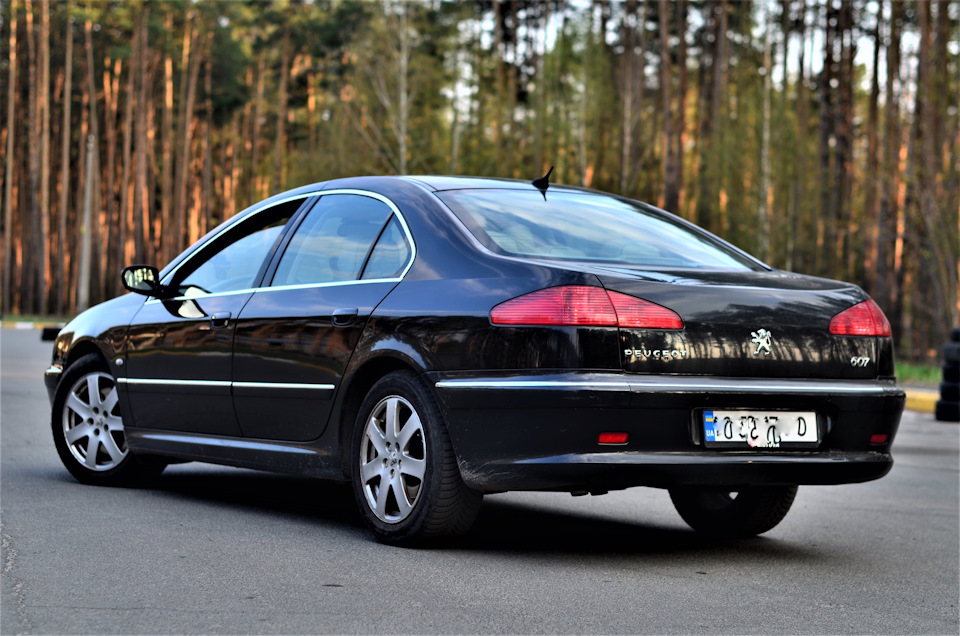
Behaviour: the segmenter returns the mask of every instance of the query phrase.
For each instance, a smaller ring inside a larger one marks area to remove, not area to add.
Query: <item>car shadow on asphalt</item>
[[[515,502],[486,499],[475,524],[467,535],[432,546],[431,550],[509,554],[566,555],[582,554],[657,557],[683,556],[708,559],[712,563],[749,554],[753,558],[773,557],[779,560],[821,559],[830,558],[821,549],[768,537],[741,540],[719,541],[680,527],[665,527],[650,523],[616,519],[579,512],[550,510]],[[366,533],[349,484],[237,469],[209,468],[190,464],[171,468],[147,488],[159,494],[252,512],[268,512],[272,515],[336,527],[350,533]]]
[[[547,554],[576,554],[642,556],[703,556],[715,561],[725,555],[748,553],[754,557],[773,554],[782,559],[805,559],[821,554],[814,550],[768,537],[733,540],[724,540],[702,535],[684,527],[665,527],[652,522],[621,520],[573,511],[546,510],[520,503],[501,501],[485,501],[477,522],[469,534],[450,547],[459,549]]]
[[[786,541],[768,536],[739,540],[718,540],[679,526],[667,527],[651,522],[615,519],[574,510],[567,511],[547,510],[539,506],[487,497],[483,503],[475,524],[467,535],[431,545],[427,550],[447,552],[547,555],[583,555],[655,558],[660,557],[701,559],[714,564],[730,559],[751,558],[773,558],[779,561],[835,559],[820,547]],[[154,495],[255,514],[264,513],[297,521],[322,524],[326,527],[374,540],[366,531],[349,484],[287,475],[191,463],[169,467],[160,477],[136,489]],[[66,472],[58,471],[40,477],[80,486]]]

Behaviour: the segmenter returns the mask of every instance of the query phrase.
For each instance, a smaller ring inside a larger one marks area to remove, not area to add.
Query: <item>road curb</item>
[[[906,389],[906,408],[911,410],[928,413],[933,413],[935,410],[935,405],[939,398],[939,393],[934,390],[912,389]]]
[[[33,329],[37,330],[52,327],[62,328],[65,324],[60,322],[32,322],[10,321],[2,321],[0,324],[3,328],[9,328],[21,330]]]

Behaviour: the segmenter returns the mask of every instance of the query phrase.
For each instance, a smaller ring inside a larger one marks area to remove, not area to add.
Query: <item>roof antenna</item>
[[[551,166],[547,174],[540,178],[533,180],[532,183],[541,193],[546,202],[546,192],[549,186],[549,178],[555,166]]]

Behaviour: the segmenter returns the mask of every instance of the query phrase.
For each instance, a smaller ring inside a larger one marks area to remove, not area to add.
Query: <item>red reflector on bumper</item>
[[[888,435],[884,434],[873,434],[870,439],[870,443],[876,445],[885,444],[888,439]]]
[[[598,444],[610,444],[619,445],[626,444],[630,434],[623,432],[601,432],[598,437]]]

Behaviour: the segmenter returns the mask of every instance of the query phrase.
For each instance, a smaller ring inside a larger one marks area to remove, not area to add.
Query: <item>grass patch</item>
[[[896,364],[896,374],[898,382],[908,385],[928,385],[935,386],[939,384],[941,380],[941,370],[939,367],[927,364],[920,364],[898,361]]]

